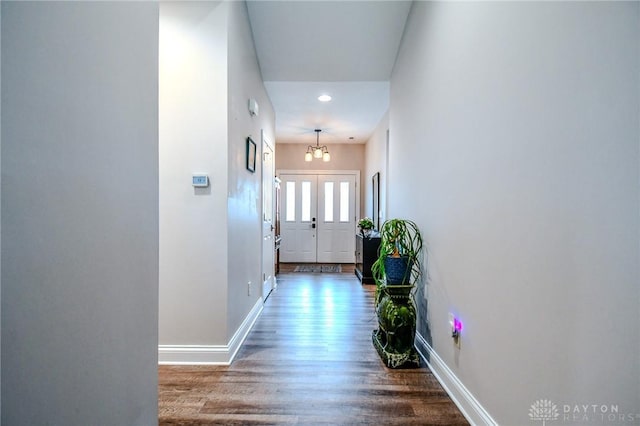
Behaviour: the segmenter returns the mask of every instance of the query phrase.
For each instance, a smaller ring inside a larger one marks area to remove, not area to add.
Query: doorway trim
[[[272,290],[276,288],[275,265],[275,195],[275,148],[266,136],[263,128],[261,131],[261,188],[262,186],[261,197],[262,211],[261,218],[262,246],[261,267],[262,275],[261,290],[263,302],[267,299]],[[265,174],[265,162],[269,149],[271,165],[268,171],[270,175]],[[270,196],[270,201],[269,206],[266,206],[265,196]],[[266,220],[267,207],[269,207],[269,213],[270,221]],[[268,260],[270,266],[264,266]],[[267,223],[270,227],[270,230],[267,229]],[[269,194],[266,193],[268,188]]]

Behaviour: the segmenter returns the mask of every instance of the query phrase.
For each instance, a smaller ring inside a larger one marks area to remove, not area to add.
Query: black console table
[[[374,234],[376,236],[366,237],[360,234],[356,234],[355,273],[363,284],[374,284],[375,282],[372,275],[371,267],[378,257],[378,250],[380,243],[380,237]]]

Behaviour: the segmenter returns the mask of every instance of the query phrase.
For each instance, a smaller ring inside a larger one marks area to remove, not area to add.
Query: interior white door
[[[262,146],[262,196],[263,204],[262,208],[263,212],[262,231],[263,240],[262,253],[262,261],[263,259],[262,272],[263,281],[262,288],[262,296],[264,301],[275,286],[275,276],[274,253],[275,249],[274,234],[274,201],[275,182],[273,150],[263,137]]]
[[[281,189],[282,205],[280,219],[280,226],[282,239],[280,249],[280,262],[306,262],[313,263],[317,261],[316,233],[317,229],[317,175],[281,175],[282,185]]]
[[[318,175],[318,214],[317,237],[317,263],[355,263],[355,253],[356,201],[356,188],[355,175]]]

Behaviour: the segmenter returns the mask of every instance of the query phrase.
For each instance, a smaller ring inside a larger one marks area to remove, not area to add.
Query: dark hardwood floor
[[[283,273],[278,278],[278,287],[267,300],[264,310],[231,366],[159,366],[159,425],[301,424],[442,425],[464,425],[468,423],[427,368],[396,370],[387,369],[380,360],[371,342],[371,332],[377,327],[372,302],[374,286],[362,286],[352,273],[338,274]]]

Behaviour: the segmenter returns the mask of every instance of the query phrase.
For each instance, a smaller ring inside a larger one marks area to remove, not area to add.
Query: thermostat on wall
[[[193,187],[208,187],[209,185],[209,180],[208,175],[201,175],[203,174],[195,175],[195,173],[192,177],[192,183]]]

